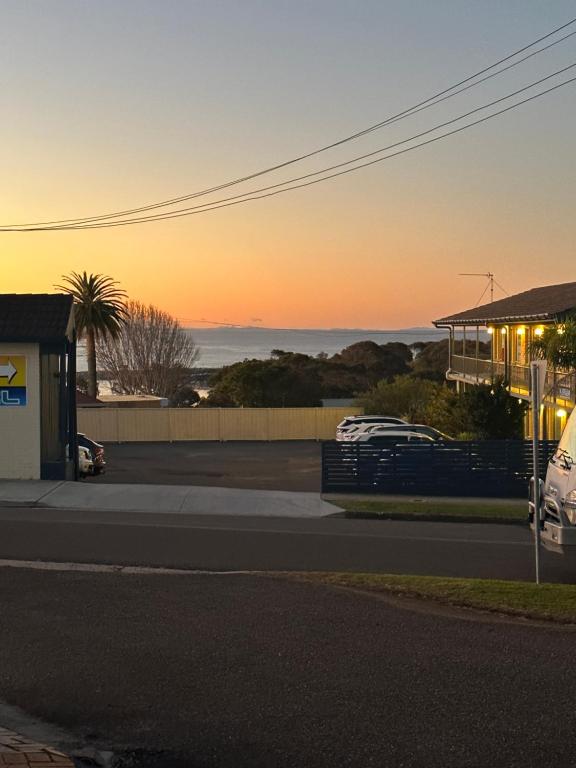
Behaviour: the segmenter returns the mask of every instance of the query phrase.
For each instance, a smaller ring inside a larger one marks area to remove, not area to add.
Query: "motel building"
[[[449,329],[449,365],[446,375],[447,379],[456,382],[459,392],[475,385],[491,383],[500,376],[507,382],[510,396],[529,401],[530,395],[530,382],[531,342],[542,334],[545,327],[561,323],[567,316],[576,312],[576,282],[541,287],[454,314],[434,321],[435,327]],[[541,409],[541,439],[558,439],[576,402],[576,371],[565,371],[549,368],[546,375],[544,404]],[[525,434],[531,436],[531,417],[529,412],[526,417]]]
[[[77,475],[76,422],[76,348],[73,298],[68,294],[0,294],[0,480],[74,480]]]

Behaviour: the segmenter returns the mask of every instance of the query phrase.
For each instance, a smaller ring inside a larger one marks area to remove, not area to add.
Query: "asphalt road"
[[[214,570],[333,570],[402,573],[529,580],[533,579],[533,547],[528,530],[519,526],[355,520],[335,518],[304,519],[217,517],[164,513],[121,513],[46,509],[0,508],[0,558],[8,559],[141,565]],[[576,580],[576,564],[558,555],[543,553],[542,573],[545,580],[572,582]]]
[[[135,576],[112,574],[49,573],[1,568],[0,689],[7,702],[72,732],[79,741],[134,757],[131,768],[334,768],[485,768],[491,766],[542,768],[573,765],[576,748],[574,629],[537,626],[416,610],[374,597],[324,587],[251,576]]]
[[[87,482],[108,483],[138,483],[195,485],[269,490],[310,491],[319,492],[321,481],[321,452],[320,443],[311,441],[252,442],[219,442],[140,443],[106,444],[107,472],[101,476],[90,478]]]

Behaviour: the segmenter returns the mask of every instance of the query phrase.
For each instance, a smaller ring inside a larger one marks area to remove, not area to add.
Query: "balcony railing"
[[[493,361],[461,356],[453,355],[451,359],[450,378],[462,379],[477,384],[493,381],[497,377],[507,378],[511,391],[516,394],[523,395],[528,395],[530,391],[530,366],[513,363],[507,366],[502,362]],[[576,403],[576,372],[567,373],[548,369],[546,376],[544,391],[546,401],[570,405]]]
[[[474,380],[474,383],[482,383],[485,381],[490,381],[499,375],[504,376],[504,364],[476,358],[452,355],[450,372],[454,375],[463,377]]]

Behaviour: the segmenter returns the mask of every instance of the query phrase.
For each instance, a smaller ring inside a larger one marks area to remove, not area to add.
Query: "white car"
[[[384,434],[393,431],[407,431],[426,435],[435,441],[453,441],[454,438],[434,428],[427,425],[418,424],[392,425],[388,426],[379,424],[380,425],[367,425],[360,431],[353,432],[345,439],[349,440],[358,435],[365,433],[373,434],[375,433]]]
[[[428,435],[417,432],[402,430],[394,431],[394,430],[367,432],[363,432],[350,438],[350,442],[358,442],[374,444],[382,444],[395,445],[401,443],[413,443],[428,444],[436,442],[433,438]]]
[[[90,451],[86,447],[80,446],[78,448],[78,462],[79,472],[80,476],[84,476],[88,475],[93,474],[94,470],[94,465]]]
[[[397,425],[404,425],[408,423],[404,420],[396,417],[392,417],[377,415],[363,415],[361,416],[353,416],[347,417],[337,425],[336,432],[336,440],[342,440],[344,435],[356,432],[358,428],[377,424],[390,426]]]

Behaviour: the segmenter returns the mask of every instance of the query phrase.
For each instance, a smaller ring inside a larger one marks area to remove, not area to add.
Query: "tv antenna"
[[[490,289],[490,303],[494,302],[494,284],[507,296],[510,294],[496,281],[494,273],[490,272],[486,273],[459,273],[460,276],[478,276],[487,278],[488,281],[475,306],[479,305],[487,290]]]

